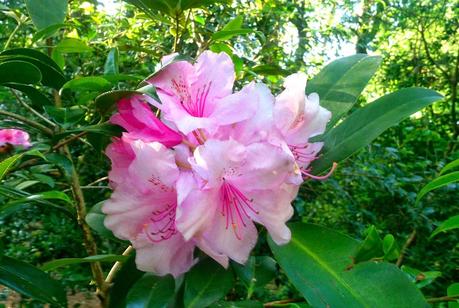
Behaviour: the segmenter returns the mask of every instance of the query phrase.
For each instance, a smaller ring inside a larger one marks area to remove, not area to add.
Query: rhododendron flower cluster
[[[319,95],[305,95],[306,77],[301,72],[285,78],[283,91],[275,98],[265,84],[252,82],[233,93],[235,74],[231,58],[223,52],[218,54],[207,51],[201,54],[194,65],[186,61],[171,62],[173,55],[163,58],[163,68],[147,81],[156,88],[159,101],[142,94],[119,100],[117,113],[112,116],[111,121],[127,130],[107,148],[106,153],[113,163],[109,178],[114,191],[110,199],[104,203],[105,225],[119,238],[130,241],[136,250],[136,262],[139,269],[161,275],[171,274],[177,276],[187,271],[195,262],[193,254],[196,247],[227,268],[230,259],[244,264],[257,241],[257,224],[263,225],[277,244],[286,244],[292,237],[286,223],[294,213],[291,203],[304,179],[312,176],[309,166],[323,146],[320,142],[312,143],[307,141],[312,137],[323,133],[331,113],[319,105]],[[152,112],[152,105],[160,111],[160,119]]]
[[[4,146],[8,144],[15,146],[21,146],[25,148],[27,148],[31,146],[29,134],[27,132],[17,129],[0,129],[0,147]]]

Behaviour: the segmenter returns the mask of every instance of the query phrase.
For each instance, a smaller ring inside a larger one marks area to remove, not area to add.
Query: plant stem
[[[10,35],[6,43],[5,42],[4,50],[8,49],[9,46],[12,40],[12,39],[22,25],[22,23],[18,22],[17,26],[15,28]]]
[[[66,145],[71,142],[78,139],[87,134],[86,130],[75,135],[73,135],[67,138],[62,140],[58,143],[52,147],[52,150],[56,150],[60,148],[65,145]]]
[[[274,301],[266,303],[262,306],[267,307],[274,307],[277,305],[281,305],[291,303],[301,302],[305,302],[305,299],[301,298],[298,298],[294,299],[289,299]]]
[[[178,51],[179,37],[180,18],[179,14],[177,13],[175,17],[176,24],[175,35],[173,49],[174,52],[176,52]]]
[[[446,296],[435,298],[427,298],[427,302],[430,303],[440,302],[455,301],[459,300],[459,295],[456,295],[452,296]]]
[[[41,119],[51,126],[55,128],[56,124],[52,122],[45,117],[37,111],[22,100],[15,90],[11,89],[12,94],[13,94],[18,102],[24,107]]]
[[[411,233],[401,250],[401,251],[396,263],[396,266],[399,267],[402,265],[406,252],[409,247],[414,240],[416,236],[416,230],[414,229]]]
[[[113,265],[104,282],[107,287],[105,297],[104,307],[108,307],[109,303],[109,299],[110,300],[108,291],[111,286],[112,283],[118,272],[122,267],[123,263],[118,261]],[[129,256],[134,250],[132,246],[128,246],[122,255],[125,256]]]
[[[53,135],[53,130],[52,130],[45,126],[39,123],[22,116],[18,115],[17,114],[2,110],[0,110],[0,115],[3,115],[20,121],[31,126],[39,130],[48,135]]]

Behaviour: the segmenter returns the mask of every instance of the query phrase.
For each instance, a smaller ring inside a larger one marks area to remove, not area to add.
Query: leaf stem
[[[33,108],[23,101],[15,90],[11,89],[10,89],[12,93],[15,97],[18,102],[24,107],[41,119],[48,124],[53,127],[56,127],[56,124],[52,122],[48,119]]]
[[[409,236],[401,250],[400,254],[396,262],[396,266],[399,267],[402,265],[404,258],[405,255],[409,247],[415,239],[417,231],[414,229]]]
[[[455,301],[459,300],[459,295],[456,295],[452,296],[446,296],[434,298],[428,298],[426,299],[428,303],[442,302]]]
[[[22,25],[21,21],[20,23],[19,21],[17,25],[10,35],[6,43],[5,44],[4,48],[3,50],[9,49],[8,48],[9,46],[12,40],[12,39],[17,32],[20,28]]]
[[[294,299],[289,299],[274,301],[266,303],[262,306],[267,307],[276,307],[277,305],[281,305],[290,303],[305,302],[306,302],[305,299],[301,298],[298,298]]]
[[[2,115],[18,120],[23,123],[35,128],[41,131],[47,135],[53,135],[53,130],[52,130],[45,126],[39,123],[22,116],[18,115],[17,114],[2,110],[0,110],[0,115]]]

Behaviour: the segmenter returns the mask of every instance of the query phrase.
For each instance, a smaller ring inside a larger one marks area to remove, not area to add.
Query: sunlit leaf
[[[67,13],[67,9],[68,1],[66,0],[25,0],[28,12],[31,17],[34,24],[39,30],[46,28],[52,25],[61,24],[63,23]]]
[[[459,227],[459,215],[454,216],[450,217],[446,220],[447,221],[442,222],[434,231],[431,236],[431,238],[439,234],[440,233],[448,231],[454,229],[458,229]]]
[[[53,270],[60,267],[69,265],[85,263],[96,262],[113,262],[122,261],[120,262],[126,261],[128,257],[120,255],[107,254],[105,255],[98,255],[90,256],[82,258],[67,258],[59,259],[47,262],[39,268],[44,271],[48,271]]]

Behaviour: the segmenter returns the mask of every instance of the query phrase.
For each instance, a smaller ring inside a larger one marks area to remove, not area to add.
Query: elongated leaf
[[[53,68],[57,71],[61,73],[63,73],[62,72],[59,66],[47,55],[37,50],[28,48],[17,48],[13,49],[9,49],[4,51],[0,53],[0,58],[7,57],[22,57],[26,62],[28,58],[31,58],[36,60],[37,61],[47,65]]]
[[[412,283],[413,283],[419,288],[421,288],[432,283],[435,279],[442,276],[442,273],[438,271],[421,271],[417,269],[409,267],[405,265],[401,267],[401,270],[405,273]]]
[[[76,91],[105,91],[111,88],[111,83],[104,78],[95,76],[91,76],[89,77],[81,77],[73,79],[65,83],[60,90],[61,94],[64,89],[70,89]]]
[[[126,261],[128,257],[126,256],[110,254],[100,255],[90,256],[83,258],[66,258],[54,260],[46,263],[39,268],[44,271],[48,271],[56,269],[56,268],[68,265],[84,263],[95,262],[111,262],[122,261],[120,262]]]
[[[289,72],[281,68],[280,66],[276,65],[271,65],[265,64],[267,65],[258,65],[250,69],[254,72],[254,73],[262,75],[280,75],[284,76],[289,74]]]
[[[162,277],[155,276],[151,274],[146,274],[136,282],[130,290],[127,296],[127,308],[141,308],[145,307],[152,308],[160,308],[167,307],[168,302],[173,298],[175,291],[175,282],[173,277],[169,275]]]
[[[416,204],[418,204],[421,199],[429,192],[436,189],[440,188],[452,183],[459,181],[459,171],[456,171],[445,175],[443,175],[435,179],[423,187],[419,193],[418,194],[416,200]]]
[[[215,41],[221,41],[228,40],[235,36],[248,34],[254,31],[250,29],[235,29],[233,30],[224,30],[218,31],[212,34],[211,38]]]
[[[370,226],[367,231],[366,237],[362,243],[356,253],[354,258],[355,264],[360,262],[369,260],[373,258],[381,257],[384,255],[383,248],[383,242],[374,226]]]
[[[341,58],[332,62],[323,68],[313,79],[308,82],[306,90],[308,94],[313,93],[318,93],[320,98],[320,105],[332,112],[332,117],[328,125],[331,127],[344,115],[350,110],[371,78],[374,74],[379,66],[382,58],[375,56],[368,56],[364,54],[357,54],[352,56]]]
[[[109,75],[119,74],[119,63],[118,65],[119,57],[119,53],[118,48],[114,47],[116,48],[111,48],[107,56],[107,58],[104,67],[104,74]]]
[[[6,174],[12,167],[15,163],[17,161],[24,155],[22,154],[16,154],[0,162],[0,182]]]
[[[118,101],[125,97],[128,97],[134,94],[141,94],[134,91],[118,90],[114,90],[116,91],[110,91],[102,94],[95,98],[95,104],[98,111],[101,115],[106,115],[113,111],[115,108]]]
[[[74,124],[78,123],[85,115],[86,111],[78,106],[66,107],[60,108],[52,106],[45,106],[44,108],[46,112],[54,122],[61,125],[65,128],[69,127]]]
[[[277,260],[291,281],[313,307],[370,307],[374,308],[383,307],[428,307],[421,293],[396,266],[386,263],[364,262],[351,267],[351,257],[361,244],[356,240],[335,231],[315,225],[300,223],[289,224],[292,232],[292,239],[290,243],[279,247],[269,238],[269,244]]]
[[[65,38],[56,45],[55,48],[59,53],[78,53],[91,52],[92,50],[93,49],[86,45],[86,43],[81,40],[74,38]]]
[[[46,28],[52,25],[59,24],[63,23],[66,16],[67,10],[68,1],[66,0],[25,0],[28,12],[31,17],[34,24],[39,30]]]
[[[246,300],[248,301],[231,301],[233,302],[227,301],[220,301],[209,306],[211,308],[262,308],[265,306],[260,302]],[[278,307],[287,307],[285,306],[275,306]],[[294,307],[289,307],[292,308]]]
[[[64,288],[57,281],[52,279],[44,272],[24,262],[3,256],[0,262],[0,284],[4,285],[22,294],[41,301],[54,304],[62,307],[66,307],[66,294]]]
[[[459,168],[459,159],[456,160],[451,162],[446,165],[442,169],[440,173],[440,175],[442,175],[448,171],[458,168]]]
[[[224,31],[228,31],[232,30],[241,29],[243,21],[243,17],[240,15],[239,15],[227,23],[222,29]]]
[[[40,70],[34,65],[24,61],[13,60],[0,63],[0,84],[7,83],[31,84],[35,84],[41,81],[42,77]]]
[[[262,287],[273,279],[274,279],[276,272],[276,262],[271,257],[265,256],[258,256],[256,257],[250,257],[247,263],[243,265],[236,263],[232,263],[232,266],[235,271],[237,275],[245,285],[247,289],[249,298],[253,292],[257,288]]]
[[[431,238],[439,234],[439,233],[448,231],[454,229],[458,229],[459,227],[459,215],[457,215],[449,218],[438,226],[434,231],[430,237]]]
[[[53,24],[44,28],[37,32],[33,35],[32,42],[36,42],[42,39],[46,39],[53,36],[57,31],[63,28],[70,27],[70,25],[64,24]]]
[[[210,258],[206,258],[191,269],[185,276],[185,284],[184,303],[186,308],[201,307],[205,307],[217,301],[225,295],[233,285],[233,276],[231,272],[226,270]]]
[[[367,145],[387,129],[397,124],[402,120],[417,111],[442,98],[442,96],[436,92],[431,90],[420,88],[408,88],[386,95],[363,107],[354,112],[336,127],[332,129],[325,135],[324,140],[325,145],[321,157],[312,164],[312,169],[314,173],[319,174],[331,167],[333,162],[340,162],[354,153]]]
[[[37,108],[41,108],[43,106],[47,105],[51,105],[52,103],[48,98],[48,97],[32,86],[15,83],[6,83],[2,85],[8,87],[18,90],[22,92],[29,98],[32,103],[33,106]]]

